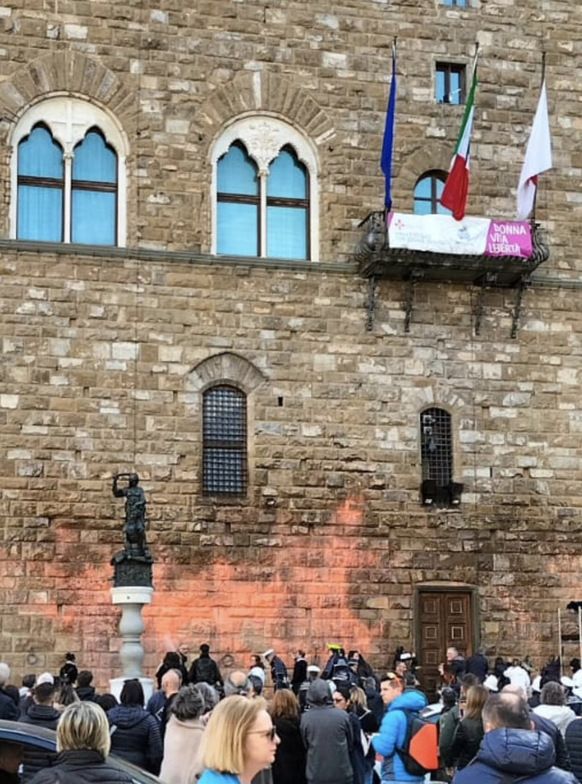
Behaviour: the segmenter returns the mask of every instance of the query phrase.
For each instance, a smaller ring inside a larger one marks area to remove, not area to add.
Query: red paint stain
[[[145,629],[143,640],[146,653],[145,670],[152,675],[166,650],[172,650],[180,640],[188,643],[194,653],[200,643],[208,642],[218,658],[230,654],[238,666],[247,667],[249,654],[273,647],[291,664],[293,651],[301,647],[321,662],[327,658],[326,645],[330,640],[361,648],[365,653],[376,652],[381,642],[373,611],[365,621],[358,614],[370,592],[364,581],[359,585],[357,575],[379,567],[379,554],[368,546],[361,530],[364,514],[364,499],[356,497],[343,500],[330,520],[310,535],[283,532],[275,524],[272,536],[282,539],[283,546],[269,547],[261,544],[261,563],[249,549],[249,559],[241,558],[241,548],[233,548],[233,560],[229,560],[229,547],[208,546],[209,561],[221,550],[221,557],[201,567],[160,561],[154,565],[154,602],[143,609]],[[61,525],[55,528],[55,558],[44,565],[45,591],[26,590],[26,599],[19,603],[19,612],[44,620],[47,637],[36,640],[39,647],[52,645],[53,656],[70,649],[77,651],[80,665],[94,671],[97,683],[104,689],[109,677],[119,674],[119,639],[117,629],[121,610],[112,606],[110,595],[112,568],[103,558],[103,548],[94,544],[82,546],[78,530]]]

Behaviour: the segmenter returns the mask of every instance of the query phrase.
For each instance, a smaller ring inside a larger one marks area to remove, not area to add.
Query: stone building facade
[[[145,611],[148,668],[179,639],[210,643],[219,660],[246,665],[248,653],[274,646],[285,659],[300,644],[321,661],[329,640],[360,648],[378,667],[389,664],[395,646],[427,647],[427,629],[469,648],[481,643],[501,654],[531,654],[538,662],[557,651],[557,610],[579,596],[582,533],[581,448],[582,299],[579,254],[582,159],[580,5],[569,0],[470,0],[460,8],[432,0],[349,0],[333,8],[320,0],[129,0],[12,0],[0,9],[0,334],[2,341],[0,406],[0,655],[19,672],[57,667],[70,648],[103,684],[118,666],[117,615],[109,600],[110,558],[121,542],[121,507],[111,494],[111,473],[136,468],[148,496],[149,543],[156,558],[154,603]],[[399,74],[394,190],[395,208],[412,212],[414,185],[424,171],[448,168],[463,108],[434,100],[435,63],[445,60],[470,67],[477,40],[481,51],[468,214],[513,218],[515,188],[540,84],[541,50],[545,49],[555,168],[540,184],[536,216],[546,230],[552,258],[536,272],[525,295],[517,337],[511,338],[515,290],[491,288],[484,292],[481,333],[474,332],[478,291],[465,283],[418,284],[409,332],[404,331],[407,286],[379,280],[372,329],[366,329],[369,282],[360,276],[353,257],[366,213],[382,208],[383,180],[379,165],[394,36],[398,36]],[[123,145],[123,235],[117,247],[17,240],[15,151],[30,111],[42,119],[49,99],[83,102],[110,119]],[[277,120],[301,136],[313,156],[311,261],[215,255],[214,151],[223,134],[240,118],[264,123],[263,150]],[[249,474],[246,495],[227,499],[202,493],[202,404],[204,391],[214,383],[227,383],[246,394]],[[421,504],[420,414],[433,406],[451,414],[453,479],[463,485],[461,504],[451,509]]]

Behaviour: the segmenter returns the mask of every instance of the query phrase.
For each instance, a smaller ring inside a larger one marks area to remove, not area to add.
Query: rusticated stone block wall
[[[0,236],[9,231],[11,131],[24,108],[48,94],[73,91],[116,114],[128,139],[128,257],[1,247],[0,270],[0,653],[18,672],[56,666],[71,647],[103,684],[118,665],[117,616],[109,600],[110,557],[121,542],[122,504],[110,495],[111,472],[137,468],[149,499],[150,541],[156,557],[154,606],[146,610],[148,669],[178,637],[203,642],[245,664],[247,652],[275,645],[285,657],[300,643],[321,658],[328,639],[356,643],[380,666],[397,644],[414,645],[414,587],[427,582],[470,584],[479,590],[481,639],[504,654],[531,652],[538,660],[555,651],[556,607],[580,596],[581,475],[579,227],[580,223],[580,4],[565,0],[473,1],[468,9],[445,8],[435,0],[393,3],[349,0],[335,10],[322,1],[151,0],[119,3],[59,0],[58,9],[36,0],[15,0],[0,10]],[[526,294],[518,339],[509,339],[514,292],[487,290],[481,336],[473,335],[476,292],[461,285],[418,285],[410,334],[404,334],[404,286],[380,281],[373,332],[365,332],[367,284],[341,263],[351,260],[361,219],[382,206],[383,184],[379,161],[394,35],[399,49],[394,206],[410,211],[415,180],[429,168],[447,169],[463,108],[434,104],[435,61],[471,62],[477,38],[481,49],[469,213],[511,218],[515,189],[539,85],[542,52],[545,48],[556,168],[541,180],[537,215],[548,229],[552,258]],[[211,246],[209,149],[219,132],[234,116],[261,110],[296,124],[314,141],[320,168],[320,259],[337,266],[336,273],[217,264],[208,256],[189,264],[171,251],[208,252]],[[200,363],[220,355],[214,362],[252,370],[250,437],[252,480],[245,502],[218,503],[200,496]],[[457,511],[427,511],[420,506],[419,411],[435,403],[454,415],[455,479],[465,484],[462,506]]]
[[[0,502],[2,615],[1,654],[23,671],[30,650],[47,666],[56,667],[61,652],[76,646],[84,663],[98,671],[101,683],[117,663],[116,614],[109,601],[110,557],[120,546],[123,503],[111,497],[111,472],[136,467],[147,494],[156,589],[154,604],[146,612],[149,668],[176,638],[210,642],[220,655],[229,653],[244,665],[246,652],[274,645],[286,655],[301,642],[320,658],[329,639],[354,641],[378,663],[386,663],[395,644],[414,644],[413,590],[421,582],[456,582],[479,587],[482,639],[504,653],[527,652],[539,657],[553,651],[557,605],[575,597],[580,571],[581,516],[578,388],[581,334],[577,292],[535,287],[527,293],[519,340],[508,339],[513,292],[491,293],[481,337],[472,335],[472,292],[444,285],[420,287],[410,335],[403,333],[402,285],[382,283],[373,333],[364,331],[366,283],[354,275],[292,272],[179,263],[5,252],[0,267],[2,286],[3,381],[0,402],[2,496]],[[254,374],[250,411],[251,489],[246,501],[222,503],[200,496],[200,396],[209,357],[217,367]],[[455,478],[466,486],[461,507],[453,511],[424,510],[420,504],[419,411],[434,402],[452,412],[455,435]]]

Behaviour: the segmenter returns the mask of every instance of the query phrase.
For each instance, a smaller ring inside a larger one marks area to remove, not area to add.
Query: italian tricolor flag
[[[464,112],[461,127],[449,173],[440,200],[442,206],[452,211],[454,218],[459,221],[463,219],[465,214],[469,182],[470,150],[470,144],[474,112],[474,102],[477,83],[477,61],[475,61],[471,86]]]

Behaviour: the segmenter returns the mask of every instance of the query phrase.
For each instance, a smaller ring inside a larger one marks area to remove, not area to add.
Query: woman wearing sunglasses
[[[250,784],[255,775],[273,763],[277,747],[280,742],[263,700],[259,698],[251,700],[245,697],[234,695],[225,699],[213,710],[203,738],[201,761],[204,771],[198,784]]]

